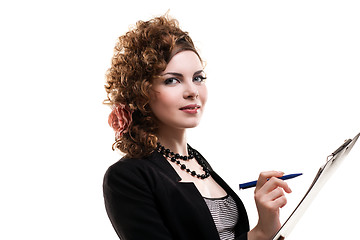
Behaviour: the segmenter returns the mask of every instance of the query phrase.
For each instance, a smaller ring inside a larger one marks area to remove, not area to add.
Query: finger
[[[284,207],[287,203],[287,199],[284,192],[282,188],[278,187],[280,188],[275,189],[271,192],[266,195],[266,199],[268,199],[264,201],[268,202],[268,206],[272,209],[274,210],[278,210],[278,208],[280,208]]]
[[[263,187],[264,191],[270,192],[271,191],[275,189],[280,187],[280,188],[284,189],[285,192],[289,193],[293,192],[292,191],[288,185],[285,181],[280,179],[276,177],[272,177],[265,183]]]
[[[283,172],[275,171],[268,171],[266,172],[261,172],[259,176],[255,191],[256,191],[262,188],[265,183],[267,183],[268,179],[273,178],[271,177],[275,177],[277,178],[283,176],[284,174]]]
[[[276,182],[276,185],[281,188],[287,193],[291,193],[292,191],[291,189],[285,181],[277,178],[273,180],[275,181],[273,182]]]
[[[287,203],[287,199],[285,195],[284,195],[282,196],[281,196],[275,199],[273,202],[275,208],[283,208]]]
[[[283,190],[281,188],[277,188],[269,193],[260,196],[256,195],[255,199],[258,210],[264,213],[263,211],[273,213],[278,212],[280,208],[284,207],[287,203],[287,199],[285,195]]]
[[[279,187],[278,187],[267,194],[266,197],[268,201],[273,201],[280,197],[284,196],[285,194],[283,189]]]

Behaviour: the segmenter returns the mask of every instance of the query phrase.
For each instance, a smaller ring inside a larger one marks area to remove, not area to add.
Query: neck
[[[158,132],[158,137],[159,141],[164,147],[169,149],[175,153],[179,153],[181,155],[188,155],[187,146],[186,134],[186,130],[184,129],[175,129],[177,130],[172,129],[160,128]]]

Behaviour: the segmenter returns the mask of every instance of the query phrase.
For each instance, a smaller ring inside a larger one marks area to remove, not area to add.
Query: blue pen
[[[239,184],[239,188],[241,189],[245,189],[253,187],[255,187],[257,183],[257,181],[250,181],[252,182],[242,183],[244,184]],[[286,180],[294,178],[302,175],[302,173],[296,173],[298,174],[293,174],[285,175],[281,177],[279,177],[279,179]]]

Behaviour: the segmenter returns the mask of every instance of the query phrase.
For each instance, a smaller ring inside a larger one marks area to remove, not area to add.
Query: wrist
[[[266,234],[265,233],[261,228],[261,227],[257,225],[257,226],[254,227],[248,234],[248,240],[267,240],[271,239],[271,236],[269,236]]]

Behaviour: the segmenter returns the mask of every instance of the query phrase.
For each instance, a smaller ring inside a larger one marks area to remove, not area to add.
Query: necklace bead
[[[156,150],[160,153],[167,159],[175,163],[180,166],[180,168],[190,174],[191,176],[196,177],[200,179],[205,179],[210,176],[210,172],[205,163],[198,153],[195,151],[188,145],[188,149],[189,155],[187,156],[183,156],[177,153],[176,154],[169,149],[167,149],[159,143],[157,144],[157,148]],[[194,171],[187,168],[185,164],[180,162],[180,160],[187,161],[191,160],[191,159],[195,158],[198,163],[202,168],[204,172],[204,174],[199,174]]]

